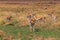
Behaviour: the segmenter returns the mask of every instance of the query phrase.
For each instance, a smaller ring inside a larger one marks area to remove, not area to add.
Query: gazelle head
[[[28,13],[27,18],[31,19],[35,19],[35,15],[37,14],[29,14]]]

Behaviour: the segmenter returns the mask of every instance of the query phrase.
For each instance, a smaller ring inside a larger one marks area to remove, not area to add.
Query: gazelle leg
[[[32,31],[32,27],[30,23],[30,29],[29,27],[30,31]]]
[[[34,31],[35,29],[34,28],[34,24],[30,24],[30,31]]]
[[[58,22],[57,21],[57,19],[54,19],[54,23]]]
[[[33,25],[32,28],[33,33],[35,29]]]
[[[58,22],[57,21],[57,17],[55,15],[53,18],[54,23]]]

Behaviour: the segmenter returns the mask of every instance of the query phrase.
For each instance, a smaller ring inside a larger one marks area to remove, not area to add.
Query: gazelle
[[[56,16],[52,13],[47,15],[49,16],[49,18],[50,16],[53,21],[53,23],[56,23],[57,21],[57,16]]]
[[[14,25],[12,23],[13,19],[12,21],[12,16],[7,16],[9,15],[5,16],[5,21],[7,22],[3,25]]]
[[[12,17],[13,16],[6,16],[6,19],[7,21],[11,21]]]
[[[34,26],[36,22],[41,21],[43,21],[45,24],[45,21],[46,17],[42,17],[38,19],[35,18],[37,17],[33,14],[31,14],[26,17],[29,18],[30,28],[31,31],[33,31],[35,30]]]
[[[44,23],[47,21],[45,19],[47,18],[43,16],[43,17],[40,18],[36,21],[40,21]]]
[[[27,17],[29,20],[30,31],[34,31],[34,27],[35,23],[36,20],[32,14],[28,15]]]

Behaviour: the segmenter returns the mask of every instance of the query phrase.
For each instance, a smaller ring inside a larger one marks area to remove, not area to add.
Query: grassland
[[[0,30],[4,31],[8,37],[10,35],[14,36],[14,40],[18,40],[19,38],[19,33],[21,37],[21,40],[60,40],[60,4],[39,4],[41,3],[36,4],[32,3],[33,4],[0,4]],[[40,21],[38,24],[37,22],[35,26],[36,28],[34,32],[30,32],[29,29],[29,23],[27,19],[27,15],[31,13],[32,15],[34,13],[38,16],[36,17],[45,16],[47,17],[47,20],[45,24],[41,24]],[[52,12],[53,10],[54,14],[58,17],[58,19],[57,23],[53,24],[53,23],[54,22],[50,21],[52,19],[48,19],[48,18],[47,14]],[[9,23],[6,19],[5,21],[5,17],[8,15],[11,15],[13,20],[12,21],[11,23],[12,25],[7,24],[7,25],[4,24]],[[0,40],[3,40],[1,37]]]

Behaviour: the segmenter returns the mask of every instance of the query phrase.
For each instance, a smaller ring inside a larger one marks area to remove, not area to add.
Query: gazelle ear
[[[31,18],[31,15],[28,15],[27,18]]]

